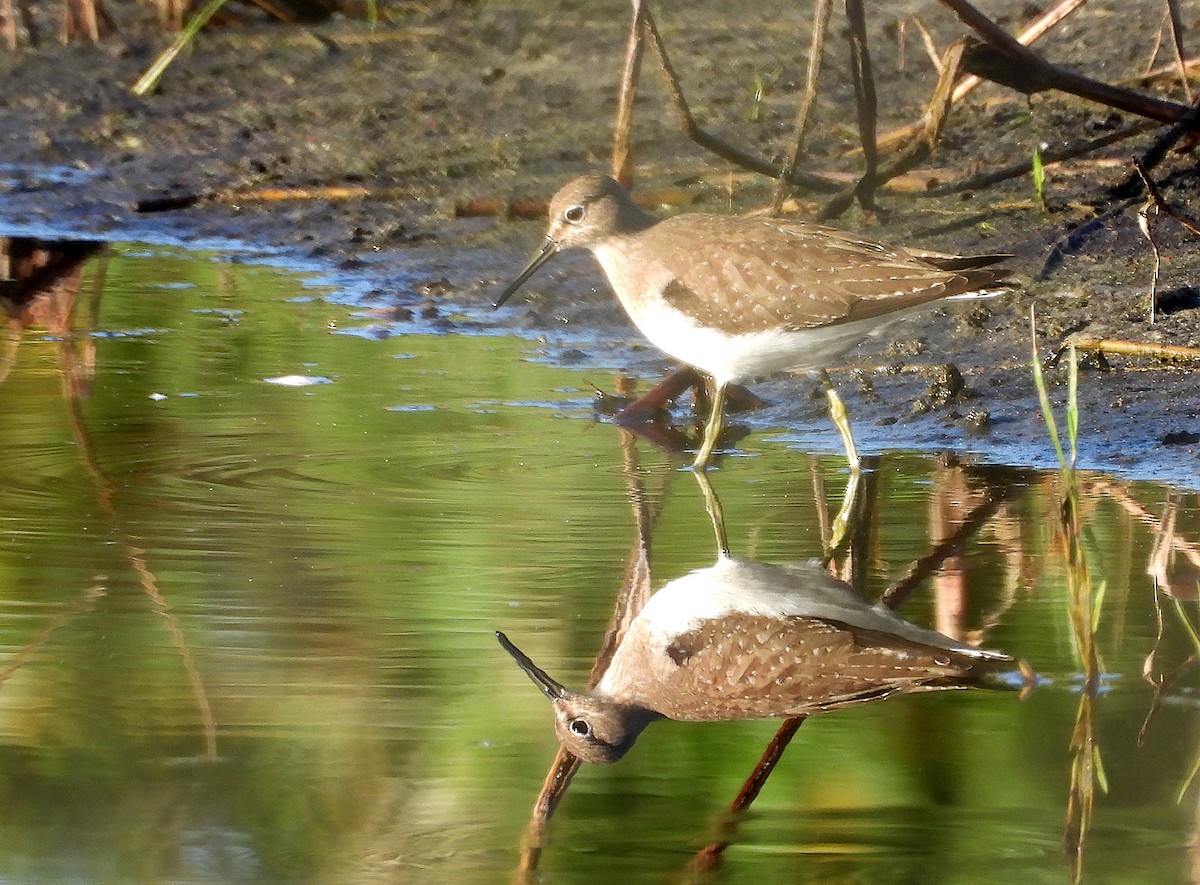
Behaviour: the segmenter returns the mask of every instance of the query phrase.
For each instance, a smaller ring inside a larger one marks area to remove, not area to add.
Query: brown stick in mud
[[[670,62],[665,46],[648,5],[644,10],[644,28],[657,57],[670,99],[681,127],[689,139],[720,157],[745,169],[774,178],[779,178],[784,171],[771,163],[713,135],[697,125],[689,109],[677,76]],[[819,192],[833,193],[841,189],[838,184],[823,177],[793,169],[787,178],[790,183]]]
[[[943,57],[940,75],[925,115],[925,126],[921,138],[915,139],[881,171],[874,176],[876,184],[882,184],[911,170],[931,156],[940,136],[946,119],[952,107],[952,85],[960,69],[965,44],[961,40],[951,45]],[[838,216],[848,209],[855,198],[859,196],[860,183],[840,193],[827,202],[818,215],[818,219],[827,220]]]
[[[855,94],[858,126],[864,161],[864,168],[861,176],[855,187],[855,197],[863,208],[869,211],[874,209],[874,195],[877,182],[878,154],[876,145],[877,127],[877,100],[871,59],[866,37],[865,11],[861,0],[846,0],[845,7],[849,30],[852,76]]]
[[[1184,26],[1178,0],[1166,0],[1168,21],[1169,21],[1176,68],[1182,88],[1188,101],[1193,103],[1194,99],[1188,77],[1184,58],[1183,35]]]
[[[776,187],[771,213],[778,216],[788,189],[788,183],[792,178],[802,155],[804,142],[809,126],[811,110],[816,97],[824,46],[828,31],[832,0],[816,0],[815,4],[812,37],[809,50],[805,87],[797,114],[792,137],[793,149],[784,165]]]
[[[618,106],[614,131],[612,158],[612,176],[626,188],[633,188],[633,166],[630,148],[633,108],[639,78],[644,45],[644,0],[633,0],[633,15],[628,38],[625,59],[618,96]]]
[[[989,80],[1027,94],[1051,90],[1061,91],[1100,104],[1166,123],[1180,123],[1190,112],[1189,106],[1095,80],[1049,62],[1022,44],[966,0],[940,0],[986,42],[972,46],[963,61],[966,69]],[[1200,123],[1189,121],[1189,128],[1200,131]]]
[[[332,185],[317,187],[270,187],[228,191],[208,191],[144,198],[135,202],[134,211],[142,214],[185,209],[207,201],[231,204],[255,202],[276,202],[318,200],[333,201],[369,198],[379,200],[395,199],[411,196],[411,190],[392,186],[373,187]]]
[[[1047,11],[1019,33],[1016,39],[1022,45],[1031,45],[1084,5],[1088,0],[1062,0],[1055,7]],[[880,137],[877,142],[878,149],[882,154],[894,150],[925,128],[926,123],[923,119],[911,124],[895,129]],[[972,74],[962,78],[955,86],[951,99],[952,103],[958,103],[983,82],[982,78]]]
[[[0,10],[0,34],[3,38],[4,42],[10,50],[15,50],[20,43],[20,33],[17,8],[17,0],[3,0]]]
[[[1193,233],[1200,234],[1200,222],[1175,209],[1168,203],[1140,160],[1134,158],[1132,162],[1138,175],[1141,179],[1157,209],[1175,220]]]
[[[62,42],[67,43],[81,35],[94,43],[116,30],[115,23],[100,0],[66,0],[63,10],[61,34]]]

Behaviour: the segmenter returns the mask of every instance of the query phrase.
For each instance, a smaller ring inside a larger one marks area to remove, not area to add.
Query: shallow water
[[[529,813],[555,749],[549,706],[494,641],[501,628],[564,684],[583,686],[637,539],[631,488],[648,501],[654,587],[716,560],[704,499],[683,461],[593,421],[589,382],[611,388],[612,378],[594,368],[560,368],[528,358],[535,343],[507,337],[438,333],[436,323],[393,323],[294,275],[217,255],[119,245],[85,264],[75,318],[100,291],[95,331],[66,339],[26,328],[2,363],[0,442],[0,875],[5,881],[504,882],[522,863]],[[906,618],[1018,656],[1041,676],[1033,692],[949,692],[894,699],[807,720],[751,810],[730,823],[724,813],[779,723],[654,724],[617,765],[581,769],[551,821],[535,875],[550,883],[689,880],[694,853],[727,833],[720,881],[1070,882],[1077,864],[1084,882],[1192,882],[1200,817],[1190,773],[1200,761],[1196,682],[1200,498],[1195,492],[1083,473],[1080,509],[1093,615],[1081,618],[1064,553],[1058,474],[887,452],[868,469],[853,551],[854,579],[874,598],[980,507],[989,508],[960,550],[901,607]],[[821,556],[820,514],[836,502],[848,478],[838,455],[811,456],[757,433],[713,474],[734,554],[777,564]]]

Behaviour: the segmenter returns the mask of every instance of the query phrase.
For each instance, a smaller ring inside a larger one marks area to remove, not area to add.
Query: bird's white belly
[[[908,622],[882,605],[870,603],[846,585],[835,579],[815,561],[781,567],[723,556],[713,567],[696,570],[671,582],[652,595],[634,622],[654,646],[664,648],[678,636],[707,621],[718,620],[733,613],[777,620],[812,618],[842,623],[899,636],[920,643],[983,658],[1004,657],[996,653],[975,649],[951,638]]]
[[[631,318],[646,337],[659,348],[681,361],[709,373],[720,383],[741,382],[785,371],[815,371],[826,367],[865,338],[878,333],[900,316],[895,314],[882,321],[878,318],[795,331],[781,329],[733,335],[703,326],[660,300],[628,310]]]
[[[720,383],[739,382],[793,368],[803,368],[805,344],[795,333],[779,330],[733,335],[700,325],[689,317],[662,303],[639,310],[632,318],[644,335],[659,348],[679,360],[709,373]]]

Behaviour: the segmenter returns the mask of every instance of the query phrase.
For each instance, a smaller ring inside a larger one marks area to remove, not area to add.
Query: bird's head
[[[499,308],[539,269],[562,250],[577,247],[592,247],[618,232],[630,233],[653,224],[656,219],[636,206],[627,190],[612,178],[598,175],[585,175],[568,182],[552,198],[549,205],[549,225],[544,242],[525,268],[494,302],[494,307]]]
[[[631,748],[643,729],[659,715],[637,705],[626,704],[600,695],[570,691],[539,668],[502,633],[496,632],[499,642],[530,678],[553,703],[556,736],[564,748],[585,762],[603,764],[617,761]]]

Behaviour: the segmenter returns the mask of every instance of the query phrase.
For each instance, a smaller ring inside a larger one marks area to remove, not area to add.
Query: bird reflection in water
[[[89,334],[96,326],[104,272],[98,273],[93,289],[85,294],[86,313],[80,318],[76,303],[81,291],[84,263],[105,249],[103,243],[96,241],[47,240],[23,237],[0,237],[0,322],[7,321],[8,335],[0,357],[0,382],[4,381],[15,362],[20,337],[29,327],[43,327],[58,343],[65,395],[70,399],[88,395],[95,370],[95,341]]]
[[[501,644],[553,703],[558,739],[567,750],[587,762],[610,763],[622,758],[648,724],[660,718],[700,721],[793,717],[843,708],[899,694],[971,687],[1009,688],[1001,674],[1016,667],[1014,659],[999,652],[978,649],[902,619],[884,606],[870,603],[849,585],[833,577],[817,563],[778,566],[732,557],[722,552],[716,564],[672,581],[654,594],[630,625],[600,682],[589,692],[571,692],[539,668],[502,633],[496,633]]]

